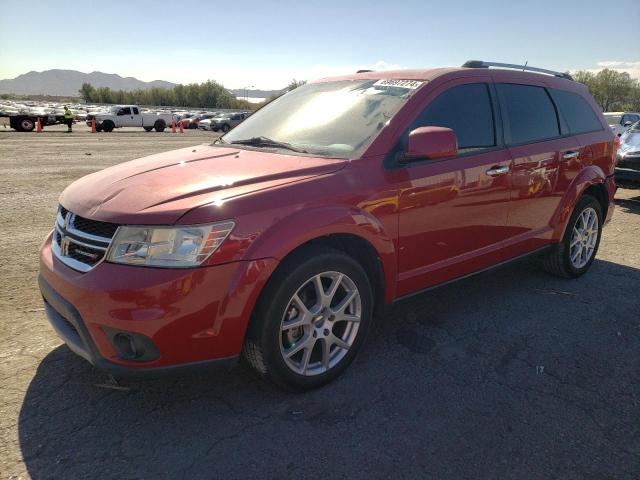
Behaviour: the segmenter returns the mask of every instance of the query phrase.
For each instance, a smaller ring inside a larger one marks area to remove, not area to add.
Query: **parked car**
[[[621,182],[640,182],[640,120],[627,129],[620,137],[620,144],[617,156],[617,163],[615,171],[616,181]]]
[[[214,132],[221,131],[226,133],[246,119],[249,115],[246,113],[232,113],[216,117],[211,120],[211,127]]]
[[[620,136],[629,127],[636,122],[640,121],[640,113],[632,112],[605,112],[604,116],[610,126],[616,135]]]
[[[115,374],[146,374],[234,362],[241,352],[260,374],[289,389],[315,388],[339,376],[357,355],[379,307],[419,292],[534,253],[550,273],[575,278],[587,272],[595,258],[603,225],[610,220],[614,207],[615,137],[585,86],[560,73],[487,68],[496,64],[474,61],[461,68],[362,73],[308,83],[275,100],[209,146],[190,147],[113,166],[74,182],[61,193],[54,229],[41,246],[39,283],[49,321],[68,346],[95,366]]]
[[[134,105],[117,105],[112,107],[107,113],[89,113],[86,118],[86,124],[91,127],[93,118],[96,122],[96,128],[98,131],[111,132],[116,128],[127,127],[143,127],[145,131],[150,131],[155,128],[156,132],[162,132],[166,127],[172,123],[174,119],[172,114],[142,114],[138,106]]]
[[[190,120],[188,128],[194,129],[198,128],[201,121],[204,120],[212,119],[216,115],[214,114],[198,114],[190,118]]]

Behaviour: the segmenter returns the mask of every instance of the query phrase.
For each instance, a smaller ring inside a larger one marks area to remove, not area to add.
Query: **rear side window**
[[[583,97],[576,93],[555,89],[551,89],[550,91],[561,113],[568,125],[570,134],[577,134],[602,130],[602,126],[597,116],[589,104]]]
[[[552,138],[560,135],[558,120],[555,108],[549,96],[544,88],[535,86],[511,84],[497,84],[496,87],[506,114],[507,135],[510,139],[509,143],[514,144],[528,143]]]
[[[459,149],[484,148],[495,146],[495,133],[492,106],[487,85],[479,83],[456,86],[444,92],[429,103],[412,125],[410,130],[424,126],[438,126],[450,128],[455,132]]]
[[[136,115],[140,114],[139,113],[139,112],[138,108],[134,107],[133,108],[133,113]]]

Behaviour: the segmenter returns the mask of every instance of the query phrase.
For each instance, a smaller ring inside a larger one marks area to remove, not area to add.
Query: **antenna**
[[[525,71],[528,64],[528,60],[526,60],[523,66],[523,67],[522,71],[524,72]]]

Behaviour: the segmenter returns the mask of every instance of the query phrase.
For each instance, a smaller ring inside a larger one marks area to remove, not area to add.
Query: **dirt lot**
[[[52,226],[58,193],[72,180],[106,166],[156,152],[212,141],[212,133],[160,134],[134,130],[92,135],[81,124],[71,136],[51,127],[41,134],[21,134],[0,128],[1,218],[2,229],[0,311],[0,477],[5,478],[356,478],[528,478],[599,479],[640,478],[640,190],[619,189],[615,217],[604,233],[600,251],[591,271],[581,279],[569,281],[547,276],[531,262],[522,262],[421,295],[392,307],[375,329],[360,357],[340,380],[320,390],[300,395],[287,394],[259,381],[247,367],[158,380],[127,380],[121,390],[104,387],[107,378],[63,346],[47,323],[36,286],[38,245]]]

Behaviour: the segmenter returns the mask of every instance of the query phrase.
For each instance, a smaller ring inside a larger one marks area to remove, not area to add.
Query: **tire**
[[[166,127],[166,123],[162,120],[158,120],[154,123],[154,127],[156,131],[157,132],[163,132]]]
[[[338,377],[353,360],[361,347],[371,323],[373,308],[373,296],[370,283],[362,266],[351,257],[338,250],[322,247],[315,247],[302,250],[284,261],[268,282],[254,310],[245,341],[243,355],[256,371],[276,384],[291,390],[305,390],[319,387]],[[317,277],[325,295],[325,302],[319,302]],[[287,327],[283,324],[299,321],[301,326]],[[330,290],[336,286],[332,296]]]
[[[218,132],[219,130],[220,129],[216,127],[213,127],[210,129],[214,132]]]
[[[106,121],[102,122],[102,129],[104,132],[108,132],[108,133],[113,131],[115,127],[115,124],[110,120],[104,120]]]
[[[547,257],[543,259],[543,268],[548,272],[557,276],[568,278],[576,278],[584,274],[591,266],[597,253],[601,237],[603,221],[602,208],[598,200],[590,195],[583,195],[577,204],[568,222],[562,241],[553,247]],[[583,228],[585,219],[587,223],[587,228]],[[582,233],[582,229],[586,231],[586,235]],[[589,227],[593,221],[593,225]]]
[[[35,129],[35,122],[30,118],[25,117],[20,119],[19,123],[20,127],[20,131],[29,132]]]
[[[221,129],[225,133],[227,133],[231,128],[229,124],[224,124]]]
[[[103,129],[102,124],[96,124],[96,132],[102,132]]]
[[[146,132],[150,132],[152,131],[154,127],[143,127]]]

